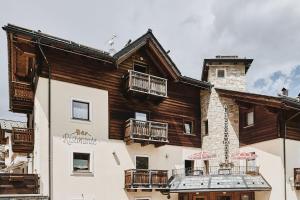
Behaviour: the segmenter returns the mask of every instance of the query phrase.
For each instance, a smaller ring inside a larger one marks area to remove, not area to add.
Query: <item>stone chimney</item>
[[[281,91],[282,91],[282,95],[284,96],[288,96],[288,89],[287,89],[283,87]]]

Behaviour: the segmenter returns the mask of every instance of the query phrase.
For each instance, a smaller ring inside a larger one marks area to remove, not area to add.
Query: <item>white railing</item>
[[[139,72],[131,70],[129,70],[129,74],[127,80],[127,84],[128,90],[137,91],[135,92],[140,92],[157,96],[166,97],[167,97],[167,79]]]
[[[137,139],[147,141],[168,142],[168,125],[169,124],[165,123],[150,121],[143,121],[134,119],[130,119],[126,121],[125,132],[125,138],[128,139]]]

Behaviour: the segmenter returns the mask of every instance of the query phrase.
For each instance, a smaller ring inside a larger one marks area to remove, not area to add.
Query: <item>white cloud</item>
[[[65,0],[39,1],[35,0],[29,1],[10,0],[1,2],[0,11],[1,15],[0,26],[9,22],[18,25],[45,32],[94,47],[107,50],[105,42],[114,34],[118,35],[116,48],[120,49],[130,38],[135,39],[152,27],[154,33],[165,48],[171,51],[170,55],[183,74],[196,78],[200,78],[203,60],[205,58],[221,54],[237,55],[250,57],[255,59],[248,73],[248,81],[250,86],[260,79],[268,77],[277,71],[288,74],[295,66],[300,64],[300,28],[299,24],[300,18],[300,0],[228,0],[224,1],[214,0],[191,0],[187,1],[173,0],[162,1],[158,0],[122,0],[100,1],[96,0],[80,1]],[[2,94],[0,105],[0,116],[7,116],[8,105],[7,88],[7,61],[6,34],[1,30],[0,35],[0,78],[1,82],[0,87]],[[282,85],[285,81],[279,80],[273,85]],[[251,90],[257,88],[250,87]]]

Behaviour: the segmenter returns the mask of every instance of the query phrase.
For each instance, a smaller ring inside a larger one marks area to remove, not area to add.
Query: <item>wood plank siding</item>
[[[175,82],[168,74],[168,73],[160,68],[157,61],[154,60],[149,56],[144,47],[121,63],[117,68],[112,64],[97,61],[76,55],[56,51],[52,49],[45,48],[45,54],[51,66],[53,79],[95,88],[107,90],[109,94],[109,138],[123,140],[125,131],[124,132],[125,123],[128,119],[133,118],[136,111],[141,112],[145,112],[149,114],[149,120],[154,121],[168,123],[168,130],[169,144],[196,147],[201,147],[200,118],[200,89],[196,87],[179,82]],[[167,98],[163,99],[152,99],[148,97],[141,97],[128,94],[125,89],[124,77],[128,74],[128,70],[133,70],[133,63],[140,62],[141,56],[143,59],[142,63],[148,66],[148,73],[160,77],[168,79],[168,83]],[[184,121],[193,121],[193,133],[195,136],[184,135]],[[41,73],[41,77],[48,77],[48,67],[43,63]]]
[[[239,137],[240,141],[240,145],[251,144],[268,140],[275,139],[279,137],[278,115],[278,114],[267,109],[263,106],[254,105],[250,108],[246,108],[240,107],[239,112],[240,126]],[[245,126],[246,114],[251,110],[255,111],[254,112],[254,124],[250,126]]]

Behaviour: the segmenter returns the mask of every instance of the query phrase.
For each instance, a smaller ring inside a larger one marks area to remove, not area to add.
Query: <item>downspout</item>
[[[287,187],[286,183],[287,177],[286,170],[287,172],[286,167],[286,146],[287,130],[287,123],[294,118],[300,114],[299,110],[297,113],[293,115],[289,118],[285,120],[284,125],[284,134],[283,143],[284,163],[284,188],[285,200],[287,200]],[[286,111],[285,113],[285,118],[286,116]]]
[[[48,177],[49,185],[49,200],[51,200],[52,196],[52,146],[51,127],[51,77],[52,79],[51,72],[51,66],[48,61],[40,44],[40,38],[38,38],[38,45],[41,53],[45,61],[48,66],[48,132],[49,130],[48,139],[48,165],[49,169],[48,173],[49,179]]]

